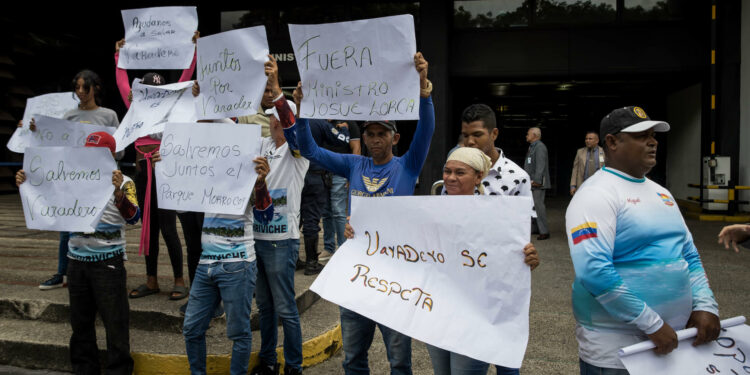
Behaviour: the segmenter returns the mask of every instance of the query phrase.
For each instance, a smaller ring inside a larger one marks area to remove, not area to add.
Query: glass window
[[[624,4],[623,17],[625,21],[660,21],[682,19],[685,8],[689,2],[682,2],[675,0],[624,0]]]
[[[528,15],[530,7],[527,0],[468,0],[466,1],[454,1],[454,27],[463,29],[474,28],[500,28],[526,26],[530,23]]]
[[[585,23],[612,23],[616,21],[616,14],[617,0],[536,0],[535,24],[562,24]]]

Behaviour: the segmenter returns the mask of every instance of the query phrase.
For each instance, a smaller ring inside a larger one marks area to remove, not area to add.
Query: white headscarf
[[[487,176],[490,168],[492,167],[491,159],[480,150],[472,147],[460,147],[450,154],[446,162],[453,160],[465,163],[479,173],[481,173],[483,178]],[[481,195],[484,194],[484,189],[481,180],[477,187]]]

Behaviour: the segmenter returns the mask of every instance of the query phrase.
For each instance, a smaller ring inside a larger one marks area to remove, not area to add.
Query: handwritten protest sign
[[[268,60],[267,56],[269,52],[265,28],[260,26],[225,32],[198,39],[198,58],[197,75],[201,93],[196,101],[196,109],[199,119],[215,119],[252,114],[257,111],[267,81],[263,64]]]
[[[413,120],[419,118],[419,77],[414,65],[416,46],[413,17],[409,15],[396,16],[337,23],[314,25],[289,25],[290,35],[302,83],[304,97],[301,104],[301,117],[325,119],[382,120]]]
[[[39,147],[62,146],[68,146],[72,147],[85,145],[86,136],[91,133],[101,131],[111,134],[115,131],[114,127],[76,122],[59,119],[41,115],[34,115],[37,130],[31,133],[30,137],[26,137],[25,142],[25,147]]]
[[[17,128],[7,144],[8,149],[14,152],[23,153],[33,135],[29,127],[31,119],[35,115],[43,115],[55,118],[62,118],[67,111],[77,108],[79,101],[76,95],[72,92],[65,92],[61,93],[54,93],[42,95],[27,99],[27,102],[22,121],[23,127]]]
[[[123,150],[137,139],[144,136],[163,132],[166,122],[196,122],[194,99],[191,92],[193,81],[157,86],[144,85],[137,79],[132,86],[133,99],[131,106],[117,130],[113,135],[117,143],[117,152]]]
[[[355,238],[345,241],[310,288],[322,297],[406,335],[438,347],[486,362],[517,368],[521,365],[528,340],[528,313],[530,297],[530,270],[524,263],[523,247],[529,242],[531,199],[526,197],[440,196],[364,198],[353,196],[351,202],[351,223],[355,231]]]
[[[719,338],[712,342],[694,347],[691,343],[697,332],[694,327],[691,334],[687,334],[691,329],[682,330],[677,332],[680,340],[677,349],[666,355],[658,355],[648,349],[643,350],[643,344],[651,344],[650,340],[621,350],[620,359],[631,375],[674,374],[750,374],[750,326],[742,324],[746,320],[743,316],[722,321],[722,328]]]
[[[103,213],[104,209],[112,196],[114,189],[112,182],[112,172],[118,168],[108,148],[60,147],[30,147],[25,150],[23,165],[27,180],[19,187],[27,228],[32,229],[77,232],[93,232]]]
[[[252,192],[257,176],[253,159],[260,154],[260,126],[219,123],[199,123],[189,124],[167,123],[160,149],[162,161],[156,164],[156,186],[159,208],[203,212],[240,215],[244,213]]]
[[[125,31],[125,44],[120,50],[120,58],[118,62],[118,67],[124,69],[185,69],[189,67],[194,56],[195,48],[192,38],[198,27],[198,20],[196,7],[158,7],[152,8],[121,10]]]

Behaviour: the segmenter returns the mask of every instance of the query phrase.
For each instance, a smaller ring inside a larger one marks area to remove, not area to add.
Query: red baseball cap
[[[85,147],[108,147],[112,153],[116,153],[116,142],[114,138],[109,133],[105,132],[95,132],[88,135],[86,139]]]

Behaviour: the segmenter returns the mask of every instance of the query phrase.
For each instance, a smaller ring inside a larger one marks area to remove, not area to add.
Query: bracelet
[[[433,89],[433,86],[430,80],[427,80],[428,84],[427,88],[421,88],[421,85],[420,88],[420,96],[423,97],[429,97]]]

